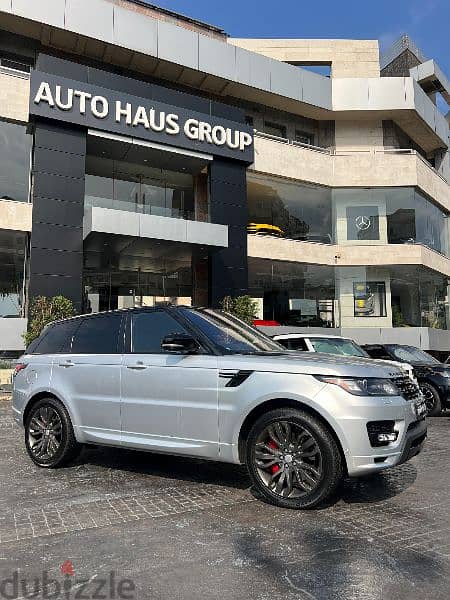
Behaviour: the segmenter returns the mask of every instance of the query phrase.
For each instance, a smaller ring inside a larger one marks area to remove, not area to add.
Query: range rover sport
[[[357,476],[378,472],[406,461],[420,451],[426,436],[425,406],[417,386],[397,368],[374,363],[370,359],[293,353],[237,319],[220,311],[166,306],[155,308],[132,309],[82,316],[50,324],[28,349],[17,365],[13,379],[13,408],[15,419],[25,428],[25,445],[34,464],[49,468],[61,466],[74,458],[84,443],[131,448],[236,463],[246,463],[253,485],[266,500],[282,507],[307,508],[316,505],[332,493],[343,476]]]

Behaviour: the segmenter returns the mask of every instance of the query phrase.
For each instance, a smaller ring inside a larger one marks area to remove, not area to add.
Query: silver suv
[[[425,409],[418,387],[397,368],[374,363],[369,359],[293,353],[232,316],[218,311],[177,307],[121,310],[78,317],[50,324],[28,349],[15,368],[13,392],[13,409],[16,421],[25,427],[25,445],[32,460],[41,467],[56,467],[71,461],[84,443],[122,447],[196,457],[232,463],[246,463],[253,483],[263,498],[279,506],[295,508],[313,507],[332,493],[343,476],[357,476],[377,472],[406,461],[419,452],[426,437]]]

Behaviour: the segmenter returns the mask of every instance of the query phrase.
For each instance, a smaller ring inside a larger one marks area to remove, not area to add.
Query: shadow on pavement
[[[76,464],[87,464],[107,469],[161,478],[174,479],[182,481],[216,485],[241,489],[249,488],[251,484],[245,467],[231,464],[145,452],[136,450],[94,447],[85,448]]]
[[[243,489],[251,488],[251,483],[245,466],[181,457],[124,449],[88,447],[84,450],[77,463],[128,473],[154,477]],[[357,479],[345,479],[332,498],[318,506],[315,510],[325,509],[340,501],[350,504],[379,502],[399,495],[413,484],[417,476],[417,470],[410,462],[385,472]],[[249,490],[256,499],[262,499],[254,487]]]

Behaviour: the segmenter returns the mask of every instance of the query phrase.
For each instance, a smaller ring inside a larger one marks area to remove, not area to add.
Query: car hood
[[[291,351],[284,353],[266,353],[247,355],[238,354],[221,356],[218,363],[221,369],[258,371],[284,373],[292,373],[316,375],[328,375],[354,377],[372,377],[385,378],[398,377],[404,375],[400,368],[368,358],[358,357],[348,357],[319,353],[310,353]]]

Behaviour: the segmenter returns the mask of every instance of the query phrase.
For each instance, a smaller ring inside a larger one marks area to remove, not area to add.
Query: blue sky
[[[408,33],[428,58],[435,58],[450,79],[450,60],[449,43],[450,21],[450,0],[379,0],[375,2],[364,0],[278,0],[196,0],[153,0],[153,3],[221,27],[233,37],[274,37],[379,39],[383,51],[403,33]]]

